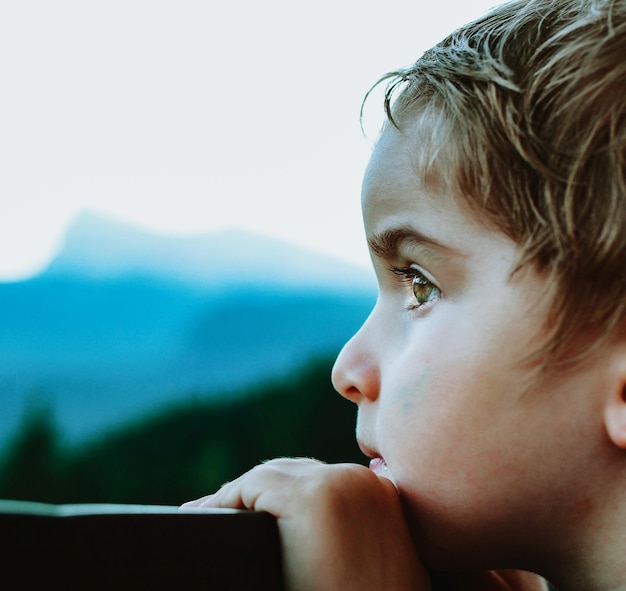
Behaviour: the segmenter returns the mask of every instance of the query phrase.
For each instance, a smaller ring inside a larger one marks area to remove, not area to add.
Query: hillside
[[[25,408],[34,404],[51,406],[64,436],[79,439],[152,411],[171,401],[193,396],[212,397],[251,386],[264,378],[280,376],[311,358],[335,354],[366,317],[376,296],[370,272],[266,239],[235,232],[192,238],[161,237],[91,216],[84,216],[70,231],[57,257],[42,274],[27,281],[0,284],[0,398],[4,411],[0,417],[0,443],[15,429]]]
[[[225,230],[203,235],[187,236],[158,235],[112,219],[85,211],[67,231],[59,251],[42,275],[46,277],[70,276],[105,279],[142,276],[206,288],[213,288],[217,286],[258,282],[262,285],[337,288],[352,290],[372,287],[372,272],[276,239],[236,229]]]

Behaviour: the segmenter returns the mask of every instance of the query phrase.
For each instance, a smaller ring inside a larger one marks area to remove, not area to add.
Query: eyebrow
[[[424,248],[450,256],[463,257],[464,253],[442,243],[435,239],[409,227],[400,227],[386,230],[372,236],[367,240],[370,250],[380,258],[387,259],[392,259],[398,256],[402,247],[407,246],[416,246]]]

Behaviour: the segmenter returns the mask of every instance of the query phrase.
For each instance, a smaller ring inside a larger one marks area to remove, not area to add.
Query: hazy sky
[[[33,274],[51,257],[68,225],[81,210],[90,209],[164,233],[197,233],[236,226],[271,235],[351,260],[366,262],[359,209],[360,180],[371,147],[360,132],[358,114],[363,94],[384,72],[409,63],[456,26],[483,13],[498,0],[290,0],[168,0],[54,0],[23,0],[0,4],[0,200],[0,281]],[[377,121],[369,130],[375,136]],[[379,113],[379,103],[369,108]]]

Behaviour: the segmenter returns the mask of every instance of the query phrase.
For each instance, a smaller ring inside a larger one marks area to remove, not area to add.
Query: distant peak
[[[259,235],[236,228],[196,235],[162,235],[87,210],[78,216],[66,232],[60,250],[44,273],[48,276],[78,276],[103,279],[136,276],[150,276],[165,280],[212,286],[250,281],[297,286],[336,287],[357,287],[374,285],[369,271],[273,238]]]

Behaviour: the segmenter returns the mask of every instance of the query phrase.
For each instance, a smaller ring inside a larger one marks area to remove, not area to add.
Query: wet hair
[[[522,251],[519,268],[532,263],[546,278],[546,286],[555,296],[549,320],[549,336],[541,351],[553,355],[580,355],[591,343],[613,334],[626,315],[626,0],[529,0],[508,2],[450,35],[410,66],[388,74],[378,82],[386,82],[385,105],[388,122],[404,132],[418,124],[419,142],[416,169],[424,182],[446,184],[479,213],[481,219],[516,242]],[[578,343],[579,350],[572,351],[572,343]]]

